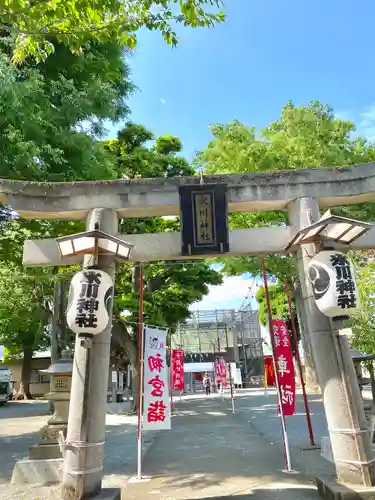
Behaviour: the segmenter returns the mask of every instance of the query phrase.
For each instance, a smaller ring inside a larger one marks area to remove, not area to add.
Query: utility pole
[[[93,337],[90,348],[83,346],[82,339],[76,335],[71,394],[66,444],[64,446],[64,465],[62,491],[62,500],[79,500],[92,498],[101,491],[102,484],[105,430],[106,403],[107,397],[112,319],[111,320],[113,296],[109,307],[110,319],[108,327],[99,334]],[[87,230],[98,229],[112,235],[116,234],[118,229],[118,220],[116,212],[110,209],[100,209],[91,210],[87,222]],[[97,256],[97,263],[94,267],[108,273],[114,280],[115,272],[115,257],[111,255]],[[95,256],[87,254],[84,258],[84,269],[95,264]]]
[[[311,259],[316,253],[315,244],[307,244],[302,246],[297,255],[297,266],[300,279],[308,329],[317,372],[322,392],[325,411],[336,470],[340,482],[352,485],[370,486],[374,484],[375,476],[375,465],[368,427],[352,360],[347,337],[339,334],[337,325],[319,311],[316,305],[311,284],[308,278],[308,265]],[[320,217],[318,204],[315,199],[306,197],[297,199],[289,203],[289,221],[298,230],[318,221]]]

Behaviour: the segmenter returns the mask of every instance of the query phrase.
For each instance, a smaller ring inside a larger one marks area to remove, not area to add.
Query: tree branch
[[[148,282],[145,288],[146,290],[147,291],[151,293],[159,289],[160,289],[161,286],[166,279],[165,276],[159,275],[153,279]]]
[[[121,346],[127,354],[129,358],[131,365],[135,368],[137,368],[138,362],[138,358],[137,343],[131,338],[130,334],[125,325],[121,320],[114,319],[113,323],[112,332],[112,336],[113,340]]]

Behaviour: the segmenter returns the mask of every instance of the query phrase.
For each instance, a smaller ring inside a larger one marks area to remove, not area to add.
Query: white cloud
[[[335,112],[334,111],[334,115],[335,119],[340,120],[346,121],[350,121],[352,120],[351,116],[349,112],[344,110],[339,111]]]
[[[373,104],[360,114],[360,121],[358,127],[358,132],[369,140],[371,141],[375,141],[375,104]]]
[[[160,98],[161,105],[162,103],[163,105],[166,104],[166,100],[164,98]]]
[[[336,119],[352,121],[356,124],[356,131],[349,135],[353,138],[360,136],[363,137],[372,142],[375,141],[375,103],[371,105],[366,107],[361,111],[353,112],[353,113],[347,110],[340,110],[334,113]]]
[[[257,289],[256,284],[253,279],[247,279],[243,276],[235,276],[231,277],[224,277],[223,284],[209,287],[210,291],[203,299],[202,301],[196,303],[191,306],[191,310],[204,309],[217,309],[238,308],[245,304],[245,297],[252,298],[255,294]],[[249,288],[252,287],[252,293],[249,294]]]

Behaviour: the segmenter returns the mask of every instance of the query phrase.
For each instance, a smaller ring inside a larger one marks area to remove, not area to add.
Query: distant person
[[[206,395],[210,395],[211,393],[211,382],[207,372],[206,372],[203,379],[203,386],[205,390]]]

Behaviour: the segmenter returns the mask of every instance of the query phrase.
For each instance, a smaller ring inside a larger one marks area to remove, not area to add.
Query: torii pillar
[[[84,346],[80,337],[76,336],[67,435],[66,442],[63,447],[64,467],[63,471],[62,494],[62,500],[75,500],[92,499],[101,492],[102,486],[105,432],[106,405],[112,322],[110,318],[109,326],[102,332],[94,337],[90,349]],[[98,222],[101,231],[115,235],[118,229],[118,218],[116,212],[111,209],[93,209],[89,215],[87,223],[87,231],[94,230]],[[114,279],[115,271],[115,256],[107,255],[98,256],[98,262],[95,267],[106,272]],[[84,267],[90,267],[93,263],[93,256],[89,255],[84,257]],[[112,303],[109,311],[112,313]]]
[[[347,336],[339,335],[337,327],[325,316],[317,308],[308,274],[308,264],[316,252],[314,244],[304,244],[297,254],[297,267],[302,289],[307,327],[309,331],[315,364],[321,388],[336,471],[339,483],[326,478],[318,478],[317,482],[319,491],[324,498],[375,498],[375,462],[372,448],[369,425],[366,419],[353,363],[351,358]],[[319,206],[315,198],[303,197],[295,200],[289,204],[289,220],[297,230],[308,226],[320,219]],[[355,492],[366,496],[347,496]]]

